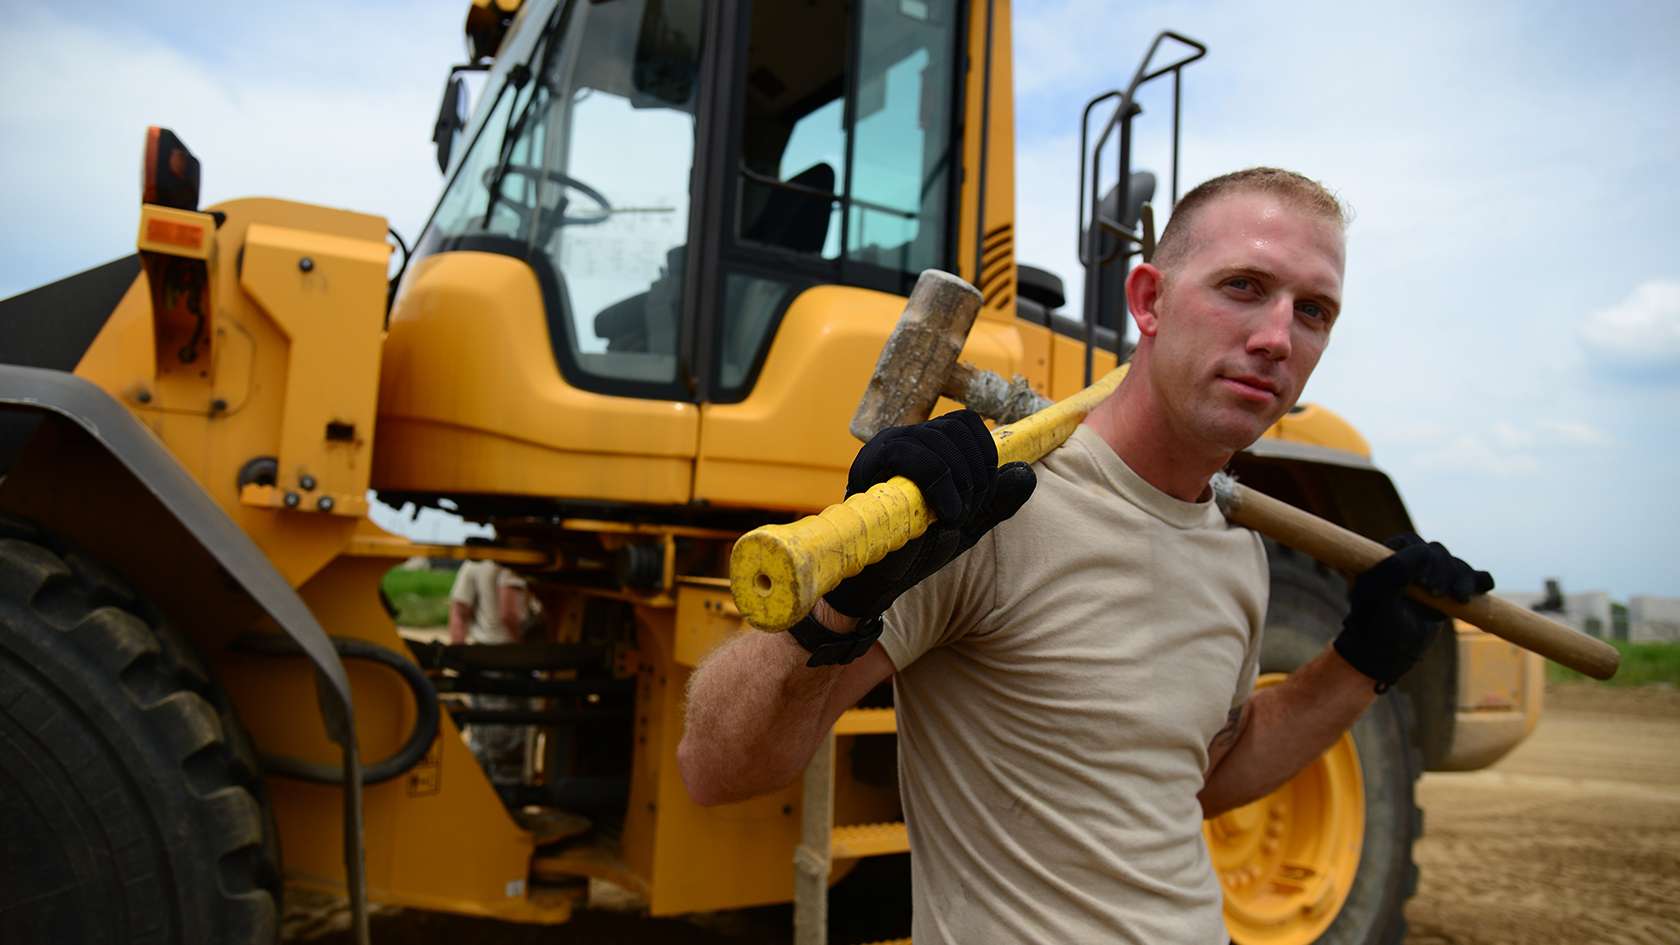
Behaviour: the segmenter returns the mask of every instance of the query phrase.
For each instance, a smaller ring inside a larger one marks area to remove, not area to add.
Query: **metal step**
[[[831,833],[830,855],[833,860],[885,855],[908,852],[910,850],[906,824],[902,822],[890,822],[841,826],[836,824]]]
[[[896,713],[894,707],[880,708],[853,709],[843,712],[837,721],[834,729],[835,735],[896,734]]]

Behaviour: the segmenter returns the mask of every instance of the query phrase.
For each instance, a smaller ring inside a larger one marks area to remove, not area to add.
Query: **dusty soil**
[[[1407,912],[1411,928],[1406,945],[1539,945],[1543,943],[1631,943],[1665,945],[1680,943],[1680,692],[1656,688],[1614,689],[1582,683],[1551,686],[1539,727],[1523,745],[1489,769],[1472,773],[1426,775],[1420,784],[1420,802],[1425,811],[1425,834],[1415,850],[1422,883]]]
[[[1404,945],[1623,945],[1673,945],[1680,942],[1680,692],[1656,688],[1612,689],[1584,683],[1553,685],[1538,729],[1520,748],[1491,768],[1480,772],[1426,775],[1418,788],[1427,828],[1416,850],[1422,884],[1406,911],[1411,928]],[[788,911],[761,910],[689,921],[651,921],[624,913],[586,912],[565,927],[541,928],[381,909],[372,922],[374,942],[578,945],[589,943],[714,943],[718,945],[788,940]],[[328,945],[348,942],[346,912],[329,900],[293,893],[287,906],[286,941]]]

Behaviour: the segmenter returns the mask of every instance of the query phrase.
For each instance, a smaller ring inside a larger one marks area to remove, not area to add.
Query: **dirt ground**
[[[1425,775],[1418,790],[1427,829],[1415,852],[1422,873],[1419,891],[1406,910],[1411,928],[1404,945],[1675,945],[1680,942],[1680,692],[1658,688],[1614,689],[1588,684],[1553,685],[1536,732],[1512,754],[1484,772]],[[629,914],[582,913],[570,925],[546,929],[382,909],[373,920],[373,941],[406,945],[451,945],[466,941],[498,945],[581,945],[585,943],[691,943],[713,945],[787,941],[789,914],[784,908],[687,921],[652,922]],[[326,945],[349,942],[344,911],[319,899],[293,895],[286,914],[286,940]]]
[[[1420,783],[1420,802],[1425,811],[1425,834],[1414,852],[1421,871],[1420,889],[1406,911],[1412,928],[1406,945],[1540,945],[1544,943],[1618,943],[1658,945],[1680,944],[1680,692],[1658,688],[1616,689],[1582,683],[1551,686],[1539,727],[1521,747],[1489,769],[1472,773],[1426,775]]]

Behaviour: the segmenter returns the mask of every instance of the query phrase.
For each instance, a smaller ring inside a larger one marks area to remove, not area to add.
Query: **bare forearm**
[[[1283,683],[1256,692],[1249,702],[1250,718],[1230,751],[1216,764],[1199,796],[1205,815],[1210,817],[1258,799],[1278,788],[1331,746],[1352,725],[1375,698],[1373,681],[1347,664],[1333,649],[1327,647],[1322,653],[1290,675]]]
[[[825,734],[822,723],[825,705],[840,676],[841,667],[807,668],[808,653],[786,634],[746,633],[724,645],[702,663],[690,680],[686,725],[678,751],[679,768],[691,795],[699,803],[707,805],[741,800],[785,786],[798,776]]]
[[[451,600],[449,618],[449,638],[451,643],[459,645],[465,643],[467,639],[468,627],[472,619],[472,611],[471,606]]]

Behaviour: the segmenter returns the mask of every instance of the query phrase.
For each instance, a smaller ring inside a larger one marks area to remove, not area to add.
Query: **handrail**
[[[1089,386],[1093,377],[1094,348],[1091,342],[1097,328],[1102,268],[1118,257],[1130,255],[1133,246],[1141,248],[1152,241],[1149,234],[1140,233],[1102,214],[1101,153],[1117,128],[1120,132],[1117,159],[1117,195],[1122,215],[1128,202],[1131,173],[1131,119],[1142,111],[1135,98],[1140,87],[1169,73],[1173,78],[1173,114],[1171,155],[1172,205],[1177,201],[1181,112],[1180,106],[1182,69],[1206,55],[1207,45],[1174,31],[1165,30],[1156,35],[1124,91],[1112,89],[1094,96],[1085,104],[1081,119],[1078,194],[1076,217],[1076,252],[1087,273],[1083,313],[1087,339],[1084,363],[1084,382]],[[1192,52],[1157,68],[1151,66],[1167,38],[1191,48]],[[1091,142],[1091,115],[1098,106],[1111,99],[1118,99],[1092,146]],[[1098,232],[1115,237],[1116,247],[1097,259]],[[1090,183],[1089,204],[1086,193],[1087,177]]]

